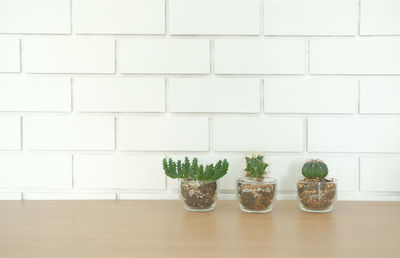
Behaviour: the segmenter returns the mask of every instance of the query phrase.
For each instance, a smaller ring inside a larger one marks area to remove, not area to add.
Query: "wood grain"
[[[400,257],[400,202],[337,202],[332,213],[316,214],[301,212],[294,201],[277,201],[273,211],[268,214],[249,214],[241,212],[236,201],[219,201],[214,212],[199,213],[184,211],[180,201],[0,201],[0,257],[8,258],[21,257],[27,258],[84,257],[125,257],[175,257],[333,257]]]

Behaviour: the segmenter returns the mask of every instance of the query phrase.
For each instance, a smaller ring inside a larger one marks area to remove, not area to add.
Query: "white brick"
[[[18,39],[6,38],[0,38],[0,72],[20,72],[20,44]]]
[[[73,91],[74,97],[74,109],[78,111],[100,112],[165,112],[165,90],[164,79],[160,78],[121,78],[117,79],[113,78],[76,78],[73,82],[74,87]]]
[[[111,39],[86,39],[58,38],[37,38],[35,39],[24,39],[23,43],[24,53],[24,68],[26,72],[31,73],[114,73],[115,69],[115,42]]]
[[[18,150],[20,149],[21,141],[20,121],[20,117],[18,116],[0,116],[0,149],[7,150]]]
[[[74,10],[73,14],[75,14],[74,25],[74,29],[76,33],[93,34],[163,34],[165,27],[165,12],[164,8],[165,4],[165,0],[121,0],[117,1],[113,0],[89,0],[81,1],[74,1]]]
[[[353,35],[357,34],[358,28],[358,0],[337,0],[333,1],[327,0],[282,0],[278,1],[274,0],[264,0],[264,34],[267,35]]]
[[[165,176],[162,167],[162,156],[144,156],[122,155],[79,155],[74,157],[74,177],[75,187],[80,188],[96,188],[119,189],[165,189]]]
[[[70,155],[14,155],[4,155],[0,155],[0,187],[3,188],[72,188],[72,160]]]
[[[28,193],[24,193],[24,200],[116,200],[116,193],[111,193],[101,192],[97,193],[71,192],[26,192]]]
[[[215,41],[215,72],[218,74],[303,74],[305,69],[305,42],[302,40],[282,39],[264,40],[244,40],[223,39]]]
[[[224,118],[216,117],[213,121],[213,149],[217,151],[276,151],[299,152],[303,150],[303,120],[300,118],[253,118],[249,117],[245,118]]]
[[[186,78],[178,78],[176,79],[170,79],[169,84],[168,100],[169,106],[169,111],[174,112],[226,112],[249,113],[260,112],[260,81],[257,79],[208,79]]]
[[[355,113],[357,106],[357,101],[358,81],[345,79],[300,79],[295,78],[291,79],[266,79],[264,82],[264,108],[265,112],[274,113]]]
[[[70,0],[37,0],[33,1],[29,0],[0,0],[0,33],[32,33],[65,34],[70,33]]]
[[[114,149],[114,117],[108,116],[28,116],[23,118],[23,126],[24,148],[31,150],[110,150]]]
[[[361,191],[395,191],[400,192],[400,157],[360,157],[360,187]]]
[[[352,118],[351,117],[343,118],[309,118],[308,125],[308,150],[314,152],[320,151],[323,152],[400,152],[400,119],[396,117]]]
[[[396,0],[361,0],[361,8],[360,15],[361,13],[360,26],[360,35],[400,35],[400,1]]]
[[[122,150],[132,150],[155,151],[159,150],[168,151],[207,151],[209,147],[208,142],[208,117],[175,117],[171,118],[159,117],[118,117],[117,122],[117,132],[118,148]]]
[[[22,198],[22,193],[18,192],[3,192],[5,193],[0,193],[0,200],[21,200]]]
[[[230,0],[172,0],[169,5],[169,15],[170,21],[169,26],[171,34],[230,34],[253,35],[259,33],[260,13],[260,2],[257,0],[238,0],[234,1]]]
[[[178,73],[201,74],[209,73],[210,69],[210,44],[208,40],[202,39],[126,39],[119,41],[120,55],[120,69],[121,73],[127,73],[174,74]]]
[[[65,78],[36,78],[14,77],[7,77],[3,78],[0,78],[0,111],[71,111],[71,97],[70,80]]]
[[[400,113],[400,78],[375,78],[373,79],[366,79],[361,81],[360,96],[360,113]]]
[[[356,40],[352,39],[333,39],[311,40],[310,45],[310,71],[314,74],[400,74],[400,39],[392,38],[361,38]]]

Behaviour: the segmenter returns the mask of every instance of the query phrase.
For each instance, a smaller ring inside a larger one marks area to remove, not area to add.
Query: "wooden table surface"
[[[0,201],[0,258],[27,257],[47,258],[66,257],[72,258],[83,257],[122,257],[158,257],[162,258],[175,257],[202,257],[206,258],[219,257],[377,257],[383,258],[400,257],[400,202],[337,202],[332,213],[316,214],[301,212],[294,201],[276,201],[273,212],[266,214],[249,214],[240,212],[237,201],[218,201],[216,211],[202,213],[184,211],[180,201]]]

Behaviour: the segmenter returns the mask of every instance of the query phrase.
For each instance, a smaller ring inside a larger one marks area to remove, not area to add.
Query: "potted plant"
[[[264,158],[262,155],[254,156],[252,157],[246,157],[246,166],[245,170],[246,174],[242,177],[237,180],[236,189],[236,194],[238,199],[240,203],[240,209],[245,212],[258,213],[266,213],[271,211],[273,206],[273,201],[275,198],[277,180],[269,177],[267,170],[268,164],[264,162]]]
[[[211,164],[205,166],[201,165],[198,165],[198,159],[193,157],[192,164],[186,156],[184,163],[179,160],[175,162],[171,159],[167,160],[165,157],[163,160],[163,168],[167,176],[174,179],[179,179],[179,191],[180,197],[183,201],[185,210],[196,211],[209,211],[214,209],[216,205],[216,201],[218,193],[218,179],[222,178],[227,173],[229,165],[228,161],[225,158],[223,161],[219,160],[215,165]]]
[[[312,212],[330,212],[333,208],[333,204],[336,200],[337,184],[337,180],[332,178],[327,178],[328,172],[328,167],[322,160],[313,159],[308,161],[304,164],[302,169],[302,173],[304,177],[299,179],[297,183],[297,194],[300,207],[303,211]]]

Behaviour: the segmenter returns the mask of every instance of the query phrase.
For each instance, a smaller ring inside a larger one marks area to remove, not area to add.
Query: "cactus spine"
[[[254,154],[250,159],[250,157],[246,157],[246,166],[245,170],[246,172],[246,176],[250,177],[261,178],[262,178],[267,174],[266,169],[268,166],[268,164],[264,162],[264,156],[260,155],[255,156]]]
[[[328,174],[328,168],[326,164],[321,160],[315,159],[314,159],[307,161],[303,166],[302,170],[302,174],[307,178],[312,179],[320,179],[325,178]]]

